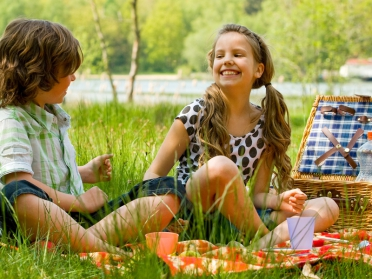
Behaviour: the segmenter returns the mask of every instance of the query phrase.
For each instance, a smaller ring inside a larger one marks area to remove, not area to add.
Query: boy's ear
[[[257,78],[260,78],[262,75],[264,71],[264,64],[262,63],[258,63],[255,74],[253,75]]]

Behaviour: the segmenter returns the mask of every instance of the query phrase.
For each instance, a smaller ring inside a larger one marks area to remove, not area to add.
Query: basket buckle
[[[350,198],[343,198],[340,191],[338,191],[334,189],[326,189],[318,191],[316,197],[325,197],[332,198],[337,204],[340,208],[341,209],[347,209],[361,213],[372,206],[372,203],[368,201],[370,200],[364,196],[358,195],[356,197]]]

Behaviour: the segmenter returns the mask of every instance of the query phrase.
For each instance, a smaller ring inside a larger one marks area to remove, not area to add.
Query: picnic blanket
[[[297,267],[305,269],[321,260],[335,260],[342,259],[361,260],[366,263],[372,265],[372,232],[360,230],[351,229],[341,231],[337,233],[314,233],[313,248],[309,250],[296,250],[290,249],[290,242],[288,241],[266,250],[253,251],[237,243],[227,246],[218,246],[203,240],[197,240],[183,241],[178,243],[177,252],[173,255],[158,255],[158,257],[168,265],[172,276],[180,273],[194,275],[211,275],[221,273],[232,273],[271,268],[292,268]],[[81,253],[79,257],[83,260],[90,260],[108,273],[114,268],[126,272],[122,264],[125,260],[122,256],[101,252],[96,253]],[[139,249],[144,249],[143,245],[130,245],[135,253]]]

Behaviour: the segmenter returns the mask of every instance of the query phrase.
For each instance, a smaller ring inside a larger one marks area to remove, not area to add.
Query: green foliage
[[[263,0],[246,0],[244,6],[244,8],[247,14],[254,14],[260,11],[262,7],[262,4]]]
[[[252,18],[252,22],[262,22],[258,26],[259,32],[265,32],[273,51],[278,74],[283,76],[288,80],[294,81],[311,82],[317,81],[324,71],[333,72],[338,71],[348,58],[355,55],[361,57],[370,55],[371,51],[364,51],[360,50],[361,42],[357,38],[361,33],[368,32],[364,23],[371,26],[364,13],[360,11],[360,6],[368,7],[372,4],[371,0],[358,1],[358,4],[349,1],[337,0],[324,1],[314,0],[293,1],[289,0],[265,0],[262,5],[262,11]],[[355,28],[355,16],[360,20]],[[372,41],[363,36],[363,41]]]
[[[177,66],[181,64],[181,53],[183,46],[183,41],[186,34],[185,26],[183,18],[183,14],[181,9],[181,5],[182,0],[159,0],[155,2],[154,9],[151,14],[147,18],[142,29],[142,41],[144,45],[143,53],[145,54],[146,60],[141,60],[142,70],[157,72],[172,72]]]
[[[243,2],[239,0],[221,1],[206,0],[204,1],[198,1],[188,5],[193,7],[186,6],[186,11],[194,11],[198,14],[192,19],[191,26],[191,30],[185,40],[184,48],[182,53],[184,58],[191,69],[197,72],[204,72],[207,70],[208,66],[206,58],[207,53],[211,48],[218,30],[223,24],[230,23],[239,23],[243,19],[245,15]]]
[[[340,67],[349,57],[369,58],[372,52],[370,9],[372,5],[372,0],[349,1],[343,0],[303,0],[299,1],[291,0],[225,0],[221,1],[209,0],[200,1],[196,0],[138,0],[138,12],[141,35],[140,62],[139,73],[174,72],[181,68],[197,72],[206,72],[207,66],[206,55],[212,44],[217,31],[223,24],[233,22],[245,25],[257,33],[264,35],[272,50],[277,76],[281,76],[290,81],[315,82],[326,72],[331,73],[329,81],[333,82]],[[85,60],[80,71],[85,73],[100,74],[103,70],[99,40],[95,30],[89,0],[63,0],[59,1],[47,0],[32,1],[24,0],[1,0],[0,5],[0,32],[2,32],[9,21],[18,17],[40,18],[59,22],[70,28],[82,44]],[[115,74],[124,74],[129,73],[133,38],[130,0],[95,0],[106,40],[111,70]]]

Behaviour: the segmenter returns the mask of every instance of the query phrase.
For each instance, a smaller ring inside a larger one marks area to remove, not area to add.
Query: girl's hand
[[[113,154],[104,154],[93,159],[86,164],[86,165],[79,167],[79,172],[84,183],[95,183],[103,181],[110,181],[111,179],[112,168],[110,160],[113,156]]]
[[[304,208],[304,205],[307,199],[307,195],[304,193],[299,189],[292,189],[279,194],[278,209],[285,211],[287,211],[294,212],[298,214],[302,212]]]

